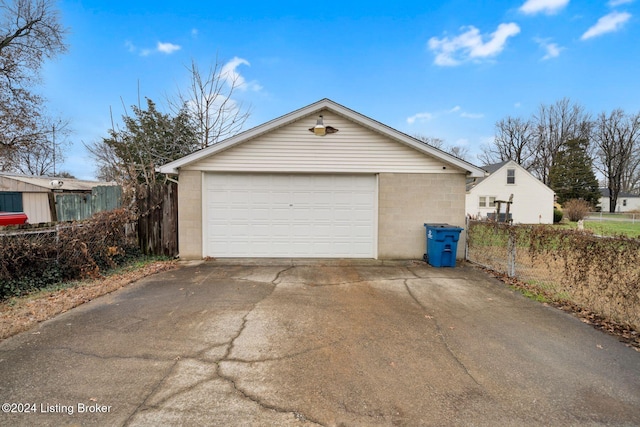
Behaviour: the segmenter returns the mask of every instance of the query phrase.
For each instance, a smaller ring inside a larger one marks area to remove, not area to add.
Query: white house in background
[[[547,186],[514,161],[510,160],[497,164],[489,165],[482,167],[489,173],[488,177],[471,179],[467,181],[466,212],[468,216],[486,219],[489,214],[495,214],[497,207],[496,201],[508,201],[513,194],[510,210],[511,217],[514,223],[533,224],[553,224],[554,199],[555,193]],[[501,213],[506,213],[506,204],[502,203]]]
[[[615,212],[621,212],[640,211],[640,195],[636,195],[624,192],[626,193],[620,193],[618,196]],[[609,212],[610,197],[610,193],[608,188],[600,188],[601,196],[599,200],[601,210],[604,212]]]

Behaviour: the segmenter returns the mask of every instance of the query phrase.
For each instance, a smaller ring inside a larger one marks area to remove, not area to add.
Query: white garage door
[[[215,257],[326,257],[375,258],[376,210],[377,203],[376,178],[372,175],[291,175],[269,174],[206,174],[205,178],[204,223],[204,255]]]

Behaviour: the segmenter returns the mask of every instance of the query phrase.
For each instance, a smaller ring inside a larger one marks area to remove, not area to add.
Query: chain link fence
[[[140,254],[137,238],[136,225],[124,209],[120,209],[96,214],[89,220],[70,223],[60,223],[50,228],[42,229],[5,231],[0,234],[0,299],[38,289],[64,281],[98,276],[104,271],[119,265]]]
[[[565,301],[640,331],[640,240],[620,237],[604,238],[576,230],[559,229],[549,226],[510,225],[502,223],[470,220],[467,225],[467,241],[466,254],[467,260],[509,277],[515,278],[548,299],[561,302]]]

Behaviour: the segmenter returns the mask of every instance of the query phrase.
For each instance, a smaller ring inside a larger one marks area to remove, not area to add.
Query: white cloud
[[[526,14],[536,14],[538,13],[553,14],[557,13],[560,9],[564,8],[569,2],[569,0],[528,0],[518,9],[522,12]]]
[[[199,34],[199,30],[197,28],[193,28],[191,31],[191,35],[193,38],[197,38]]]
[[[614,11],[600,18],[595,25],[590,28],[581,36],[581,40],[585,40],[618,30],[630,19],[632,15],[626,12],[620,12]]]
[[[158,42],[157,45],[157,51],[163,53],[167,54],[171,54],[181,49],[181,46],[172,43],[168,43]]]
[[[550,42],[549,39],[544,39],[536,38],[534,39],[545,52],[545,56],[541,60],[546,60],[558,57],[564,48],[555,43]]]
[[[485,114],[477,113],[470,113],[463,111],[460,106],[454,106],[453,108],[446,110],[441,110],[435,113],[425,112],[418,113],[406,119],[408,124],[413,124],[416,122],[424,122],[432,120],[440,116],[451,114],[455,114],[460,117],[464,118],[477,119],[483,118]]]
[[[558,57],[563,49],[555,43],[548,43],[550,44],[546,44],[542,47],[544,47],[546,51],[546,55],[541,59],[546,60],[553,58]]]
[[[480,113],[474,113],[462,112],[460,115],[460,117],[473,119],[479,119],[484,117],[484,114]]]
[[[516,23],[499,24],[495,32],[489,35],[488,40],[484,43],[483,38],[478,29],[472,26],[461,28],[467,30],[454,38],[444,37],[440,39],[433,37],[428,41],[428,47],[436,53],[435,64],[442,66],[455,66],[469,60],[487,58],[498,55],[503,50],[508,38],[516,35],[520,32],[520,28]]]
[[[408,124],[413,124],[417,121],[423,122],[431,120],[433,118],[433,114],[426,112],[422,112],[424,113],[418,113],[410,117],[406,120]]]
[[[221,77],[228,85],[241,90],[247,90],[260,91],[263,87],[255,82],[247,82],[245,79],[236,69],[241,65],[245,65],[250,66],[250,63],[244,59],[235,57],[222,67],[220,74]]]
[[[138,54],[144,57],[148,56],[154,53],[158,53],[171,54],[181,49],[181,46],[175,44],[169,43],[158,42],[155,49],[147,48],[140,49],[136,46],[130,41],[125,41],[125,46],[130,53]]]
[[[634,0],[611,0],[608,2],[608,6],[612,7],[616,7],[620,5],[633,3]]]

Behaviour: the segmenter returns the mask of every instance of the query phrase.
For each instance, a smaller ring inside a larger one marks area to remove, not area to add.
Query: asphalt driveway
[[[255,425],[304,426],[317,425],[640,425],[640,353],[568,315],[527,299],[472,267],[436,269],[419,262],[334,262],[282,260],[247,263],[208,261],[159,274],[71,311],[0,344],[0,425]]]

